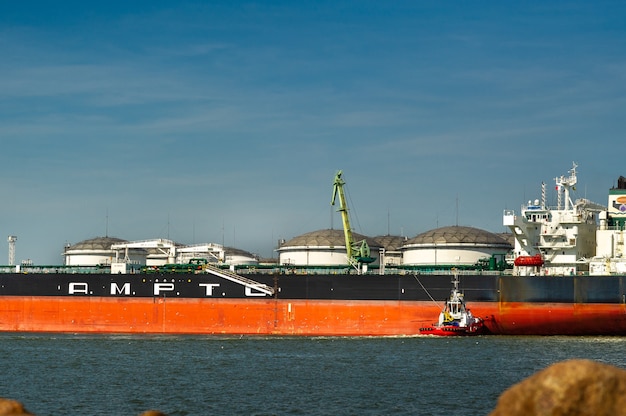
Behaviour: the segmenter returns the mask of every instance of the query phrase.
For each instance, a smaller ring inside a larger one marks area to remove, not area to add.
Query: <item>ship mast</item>
[[[573,166],[570,171],[570,175],[567,179],[564,175],[555,179],[557,191],[557,209],[560,210],[562,206],[561,197],[561,190],[564,194],[563,197],[565,201],[564,210],[566,211],[570,209],[570,206],[573,206],[572,202],[570,198],[570,189],[576,190],[575,186],[577,182],[576,170],[577,166],[574,162]]]
[[[361,271],[361,265],[365,269],[367,264],[372,262],[376,259],[370,256],[370,249],[365,239],[356,243],[354,239],[348,213],[348,208],[343,187],[346,183],[342,178],[342,172],[340,169],[335,176],[333,187],[333,193],[331,201],[331,205],[335,205],[336,197],[339,196],[339,207],[338,212],[341,212],[345,241],[347,258],[349,263]]]

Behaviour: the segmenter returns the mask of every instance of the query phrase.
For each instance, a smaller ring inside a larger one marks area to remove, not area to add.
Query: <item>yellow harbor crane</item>
[[[342,178],[342,172],[340,169],[336,175],[334,181],[331,205],[335,205],[336,196],[339,196],[339,202],[340,206],[337,212],[341,212],[346,248],[348,262],[360,271],[361,267],[373,262],[376,259],[370,256],[370,248],[365,239],[355,242],[350,224],[347,205],[343,187],[346,183]]]

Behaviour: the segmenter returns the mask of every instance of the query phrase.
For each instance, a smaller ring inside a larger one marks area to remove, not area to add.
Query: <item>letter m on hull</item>
[[[119,295],[117,294],[130,295],[131,293],[131,288],[130,283],[124,283],[120,288],[116,282],[112,282],[111,284],[110,291],[110,295]]]

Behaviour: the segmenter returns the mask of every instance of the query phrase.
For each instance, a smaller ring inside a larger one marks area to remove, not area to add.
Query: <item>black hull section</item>
[[[269,296],[241,284],[208,273],[198,274],[132,274],[124,275],[100,274],[0,274],[0,296],[86,296],[109,297],[167,297],[190,298],[256,298]],[[442,301],[449,297],[451,286],[451,275],[336,275],[320,274],[298,275],[257,273],[245,275],[249,279],[276,289],[274,297],[279,299],[310,300],[355,300]],[[524,277],[484,275],[461,276],[461,287],[467,302],[546,303],[591,303],[626,304],[626,276],[573,276],[557,277],[535,276]]]

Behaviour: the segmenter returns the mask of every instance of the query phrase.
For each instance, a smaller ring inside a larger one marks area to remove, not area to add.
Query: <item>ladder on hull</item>
[[[224,270],[212,265],[206,265],[206,272],[207,272],[230,281],[240,284],[244,286],[258,291],[267,294],[265,295],[273,296],[275,292],[274,288],[247,278],[237,274],[229,270]]]

